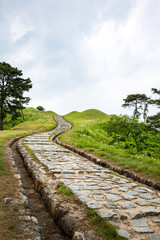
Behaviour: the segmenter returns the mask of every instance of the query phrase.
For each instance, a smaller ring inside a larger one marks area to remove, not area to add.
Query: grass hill
[[[82,122],[89,121],[100,121],[104,120],[104,121],[109,119],[109,115],[108,115],[105,113],[99,110],[95,109],[89,109],[87,110],[86,110],[82,112],[74,111],[65,115],[64,117],[68,120],[74,123],[77,122],[84,121]]]

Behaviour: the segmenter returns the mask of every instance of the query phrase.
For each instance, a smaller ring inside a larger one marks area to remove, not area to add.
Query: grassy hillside
[[[88,121],[95,120],[93,121],[98,120],[107,120],[109,116],[105,113],[99,110],[95,109],[88,109],[90,110],[86,110],[82,112],[74,111],[70,113],[65,115],[66,118],[75,121],[73,122],[78,121],[85,121],[90,120]]]
[[[6,205],[3,200],[7,197],[15,198],[16,191],[15,190],[17,187],[17,182],[15,182],[15,178],[10,170],[9,166],[8,161],[5,154],[5,147],[7,142],[14,137],[26,134],[43,131],[48,130],[54,127],[55,123],[52,117],[55,113],[50,111],[46,112],[41,112],[33,108],[26,108],[24,112],[26,122],[20,124],[9,130],[0,131],[0,214],[0,227],[1,239],[5,240],[18,239],[23,239],[19,235],[19,229],[18,231],[19,224],[18,211],[21,206],[17,205]]]
[[[36,123],[40,123],[41,121],[41,123],[45,122],[45,119],[49,117],[46,117],[52,115],[57,115],[57,114],[51,111],[47,111],[45,112],[39,111],[31,107],[27,108],[23,110],[24,120],[23,122],[31,121]],[[4,120],[4,130],[8,130],[12,128],[11,120],[10,119],[10,115],[8,115]],[[13,121],[14,126],[19,125],[21,122],[21,118],[16,119],[18,120]],[[22,127],[23,129],[23,126]]]
[[[135,172],[137,172],[141,175],[153,179],[151,180],[160,181],[160,159],[152,157],[142,154],[132,154],[132,149],[127,149],[121,148],[116,144],[111,144],[112,138],[102,126],[110,119],[110,116],[104,113],[97,110],[91,110],[87,110],[81,113],[76,112],[72,112],[64,116],[66,119],[74,124],[74,128],[70,131],[67,132],[60,136],[60,140],[68,144],[73,145],[79,148],[81,148],[88,152],[96,155],[101,158],[106,159],[111,162],[126,169],[129,169]]]

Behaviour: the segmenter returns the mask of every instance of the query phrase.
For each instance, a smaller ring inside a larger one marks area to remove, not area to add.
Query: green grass
[[[11,139],[15,137],[27,134],[49,130],[55,126],[55,123],[52,117],[55,113],[50,111],[46,112],[41,112],[33,108],[28,108],[24,110],[25,122],[19,124],[15,126],[9,130],[6,130],[0,131],[0,176],[4,174],[7,174],[7,165],[3,158],[4,158],[4,149],[7,142]]]
[[[102,236],[103,236],[104,239],[109,240],[122,240],[126,239],[126,238],[119,236],[117,232],[115,227],[108,223],[108,221],[99,216],[95,210],[93,209],[88,209],[88,210],[86,214],[89,219],[90,219],[90,223],[91,225],[95,230],[97,232]]]
[[[65,185],[61,184],[57,184],[57,188],[59,189],[60,193],[67,196],[71,196],[72,194],[72,190],[66,187]]]
[[[112,139],[107,133],[107,132],[103,130],[100,123],[105,122],[110,119],[110,116],[97,110],[88,110],[81,113],[76,112],[72,112],[64,116],[66,119],[74,124],[74,128],[70,131],[65,133],[61,136],[60,135],[60,140],[67,143],[75,146],[76,147],[84,149],[85,151],[96,155],[111,162],[113,162],[122,167],[126,169],[129,169],[135,172],[137,172],[141,175],[152,179],[156,181],[160,181],[160,159],[149,157],[145,155],[141,154],[131,154],[131,149],[127,150],[120,148],[115,145],[117,144],[111,145],[110,143]]]

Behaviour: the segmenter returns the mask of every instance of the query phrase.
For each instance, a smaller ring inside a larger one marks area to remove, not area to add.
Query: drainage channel
[[[23,193],[23,197],[25,201],[25,209],[21,214],[20,218],[23,220],[27,220],[24,222],[26,223],[23,229],[24,233],[30,232],[31,235],[34,236],[32,239],[41,240],[67,240],[71,239],[67,237],[55,223],[52,216],[42,200],[40,195],[38,194],[34,188],[34,185],[32,180],[24,166],[21,158],[16,149],[17,142],[15,142],[12,146],[12,151],[15,162],[16,163],[17,171],[21,178]],[[32,221],[28,221],[31,217]]]

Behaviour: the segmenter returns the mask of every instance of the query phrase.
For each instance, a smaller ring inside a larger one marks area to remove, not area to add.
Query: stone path
[[[82,201],[86,203],[89,208],[92,208],[97,210],[100,216],[109,220],[111,224],[115,225],[119,234],[132,240],[160,240],[160,192],[152,189],[144,185],[132,181],[131,179],[123,177],[84,158],[80,157],[65,149],[57,145],[49,140],[49,137],[68,129],[70,125],[60,116],[56,116],[55,118],[58,123],[57,128],[48,132],[35,134],[26,138],[24,141],[34,152],[39,161],[47,167],[52,174],[61,182],[71,189],[76,196]]]

